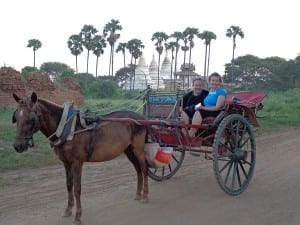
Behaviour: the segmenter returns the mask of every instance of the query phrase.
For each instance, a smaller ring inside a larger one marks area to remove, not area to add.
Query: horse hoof
[[[141,195],[135,195],[137,196],[133,199],[136,200],[141,200]]]
[[[71,224],[74,225],[82,225],[81,221],[75,221]]]
[[[141,200],[142,203],[148,203],[149,201],[148,197],[144,196]]]
[[[65,211],[62,216],[63,217],[70,217],[72,215],[72,211],[70,210],[65,210]]]

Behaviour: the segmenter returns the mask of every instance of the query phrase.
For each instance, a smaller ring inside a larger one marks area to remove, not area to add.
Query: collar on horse
[[[66,141],[70,141],[73,139],[76,122],[77,116],[76,110],[74,108],[73,103],[66,102],[63,106],[64,106],[63,112],[58,126],[55,132],[51,135],[48,138],[52,147],[57,146],[62,144]]]

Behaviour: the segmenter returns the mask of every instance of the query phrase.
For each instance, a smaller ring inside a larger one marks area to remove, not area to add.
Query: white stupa
[[[147,88],[147,85],[150,85],[150,87],[153,83],[149,74],[149,68],[143,55],[141,55],[139,59],[138,63],[135,70],[135,80],[133,77],[132,80],[131,89],[139,90],[143,90]],[[123,88],[124,89],[129,90],[130,88],[130,80],[127,81]]]
[[[147,88],[147,85],[151,85],[152,83],[151,76],[150,78],[149,71],[149,67],[146,63],[145,59],[143,55],[141,55],[139,59],[139,61],[135,70],[135,76],[134,89],[138,89],[143,90]]]
[[[170,60],[168,56],[168,52],[167,51],[164,59],[165,60],[163,60],[160,72],[160,76],[165,80],[170,80],[171,78],[171,64]]]
[[[160,75],[159,80],[159,87],[158,84],[158,65],[155,59],[154,54],[153,55],[152,60],[150,65],[149,68],[149,74],[153,83],[152,82],[151,88],[156,89],[158,88],[161,89],[165,88],[164,82],[162,77]]]

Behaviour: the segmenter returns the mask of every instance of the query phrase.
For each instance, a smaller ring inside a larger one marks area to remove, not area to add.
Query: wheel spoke
[[[242,163],[240,161],[239,164],[242,170],[244,175],[245,175],[246,179],[248,179],[248,176]]]
[[[165,167],[162,167],[162,176],[166,175],[165,174]]]
[[[238,163],[237,165],[237,175],[239,187],[241,188],[241,179],[239,169]]]
[[[242,144],[240,144],[241,149],[248,141],[249,141],[251,137],[249,135],[244,141]]]
[[[243,160],[242,159],[243,163],[247,164],[251,167],[253,164],[252,163],[247,161],[248,160]]]
[[[244,125],[242,133],[240,137],[239,147],[241,144],[242,139],[243,140],[246,133],[247,127],[245,126]]]
[[[220,145],[223,145],[221,146],[225,148],[229,151],[232,152],[232,148],[230,148],[230,147],[226,145],[227,144],[220,141]]]
[[[222,167],[219,171],[220,175],[222,172],[232,161],[231,160],[227,162],[223,167],[223,169]]]
[[[238,147],[239,133],[240,122],[239,120],[236,124],[235,131],[235,140],[234,138],[235,142],[234,141],[236,147],[237,145]]]
[[[233,162],[234,166],[233,165],[233,170],[232,183],[232,189],[234,189],[235,179],[236,175],[237,163],[235,162]]]
[[[172,154],[172,157],[178,164],[179,162],[175,156],[176,155]]]
[[[228,180],[231,168],[232,168],[233,163],[232,160],[227,171],[227,172],[224,182],[226,186]]]

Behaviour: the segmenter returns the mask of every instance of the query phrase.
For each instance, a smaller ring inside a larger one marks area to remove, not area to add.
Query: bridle
[[[40,124],[41,120],[41,110],[38,104],[35,104],[35,110],[31,111],[29,115],[29,118],[31,126],[29,135],[25,136],[19,135],[18,134],[15,138],[19,140],[25,140],[30,148],[34,146],[34,142],[33,137],[34,133],[38,131],[39,129]],[[20,102],[19,107],[23,107],[27,106],[26,101],[25,103],[21,103]],[[17,110],[16,110],[14,114],[15,114]]]

